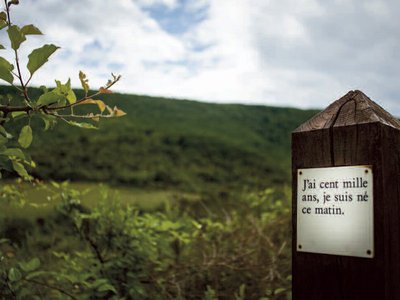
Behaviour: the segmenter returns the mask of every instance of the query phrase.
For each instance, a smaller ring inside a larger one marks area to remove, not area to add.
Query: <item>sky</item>
[[[103,0],[20,0],[20,6],[13,7],[12,16],[14,23],[21,25],[33,23],[43,31],[44,36],[30,37],[20,53],[23,58],[33,49],[47,43],[53,43],[61,47],[32,80],[33,85],[54,84],[54,78],[65,82],[69,77],[76,88],[80,86],[78,74],[80,69],[88,75],[92,89],[104,85],[111,73],[122,74],[122,79],[113,90],[120,92],[198,100],[206,102],[256,104],[305,108],[324,108],[350,90],[359,89],[391,113],[400,116],[400,21],[400,1],[395,0]]]

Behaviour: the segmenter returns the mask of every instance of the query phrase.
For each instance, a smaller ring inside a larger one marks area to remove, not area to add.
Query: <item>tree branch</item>
[[[65,295],[70,297],[71,299],[78,300],[78,298],[74,297],[74,296],[67,292],[62,289],[55,286],[53,286],[43,282],[37,281],[36,280],[23,278],[23,280],[31,283],[43,286],[50,289],[56,290],[61,293]]]
[[[32,110],[34,109],[29,106],[16,106],[0,105],[0,111],[4,113],[5,114],[7,114],[11,112],[27,112],[34,111]]]
[[[50,110],[60,110],[72,107],[77,105],[86,100],[93,99],[93,97],[95,97],[101,94],[103,94],[99,91],[91,95],[83,97],[83,98],[79,100],[74,103],[62,106],[56,107],[48,107],[45,109]],[[120,76],[118,76],[110,83],[106,85],[105,89],[108,89],[118,82],[120,80]]]

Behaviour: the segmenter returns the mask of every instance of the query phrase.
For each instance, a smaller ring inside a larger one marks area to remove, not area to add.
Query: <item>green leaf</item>
[[[30,25],[26,25],[21,28],[21,32],[25,35],[41,35],[43,34],[38,28],[31,24]]]
[[[89,123],[81,123],[73,121],[65,121],[69,124],[73,126],[74,126],[87,129],[99,129],[93,125]]]
[[[53,91],[54,92],[65,97],[68,101],[70,104],[74,104],[76,101],[76,96],[71,87],[71,83],[69,78],[65,85],[63,84],[57,80],[55,81],[57,86]]]
[[[20,266],[22,270],[26,272],[30,272],[34,271],[40,267],[40,260],[36,257],[31,260],[27,262],[23,262],[19,263]]]
[[[12,3],[14,5],[18,5],[19,4],[19,0],[10,0],[8,3],[9,7]]]
[[[5,48],[4,46],[0,44],[0,50],[2,49],[6,49]]]
[[[0,134],[1,134],[5,137],[9,139],[12,138],[12,135],[7,132],[4,128],[5,127],[0,126]]]
[[[283,293],[287,290],[284,288],[278,288],[274,290],[274,295],[278,295]]]
[[[100,285],[97,289],[97,291],[102,292],[106,292],[111,291],[115,293],[116,295],[117,293],[117,292],[115,288],[115,287],[110,284],[107,283],[105,284]]]
[[[29,280],[34,278],[43,276],[44,275],[48,275],[46,276],[50,275],[49,272],[43,271],[34,271],[36,272],[32,272],[28,274],[27,274],[25,278]]]
[[[23,277],[22,276],[20,272],[17,268],[11,268],[8,273],[8,277],[10,281],[14,282],[19,280]]]
[[[14,78],[11,72],[14,68],[14,66],[5,59],[2,57],[0,57],[0,78],[9,83],[12,84]]]
[[[50,115],[44,114],[43,114],[40,116],[43,121],[45,125],[44,131],[45,129],[45,131],[53,127],[57,122],[56,117]]]
[[[16,25],[11,25],[7,30],[9,38],[11,42],[11,45],[12,49],[17,50],[18,50],[22,42],[24,42],[26,39],[25,35],[22,32],[20,28]]]
[[[7,16],[5,12],[3,11],[1,12],[0,13],[0,30],[6,27],[7,25]]]
[[[6,27],[7,27],[7,22],[3,20],[0,20],[0,30]]]
[[[17,148],[9,148],[0,153],[0,155],[11,156],[13,156],[20,159],[25,160],[25,156],[21,149]]]
[[[29,59],[27,66],[27,67],[31,74],[32,75],[44,64],[48,61],[48,59],[59,47],[56,46],[52,44],[46,44],[40,48],[34,49],[28,57]]]
[[[18,143],[24,148],[28,148],[29,147],[31,143],[33,138],[32,134],[32,130],[30,126],[28,125],[27,125],[23,127],[21,131],[18,139]]]
[[[15,119],[19,117],[27,115],[27,113],[25,112],[13,112],[12,111],[11,116]]]
[[[13,168],[18,174],[20,176],[24,178],[30,178],[30,177],[22,163],[21,163],[17,161],[13,160],[12,162]]]
[[[65,100],[65,97],[53,91],[42,94],[41,96],[40,96],[36,104],[44,106],[45,105],[55,104],[61,102]]]
[[[75,94],[73,90],[70,88],[68,92],[67,97],[66,97],[69,103],[72,104],[76,103],[76,101],[77,99]]]

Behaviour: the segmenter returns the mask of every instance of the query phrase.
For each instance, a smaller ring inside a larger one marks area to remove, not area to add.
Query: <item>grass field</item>
[[[99,200],[106,198],[108,202],[117,201],[127,204],[133,204],[146,211],[151,211],[159,208],[163,206],[172,204],[183,197],[187,200],[194,201],[199,198],[195,194],[191,194],[170,190],[153,190],[124,187],[108,186],[103,184],[78,182],[70,182],[68,187],[81,193],[81,204],[86,207],[91,208],[97,205]],[[4,183],[16,187],[18,191],[22,193],[25,200],[23,204],[11,203],[6,202],[0,203],[0,207],[1,213],[8,217],[17,217],[32,218],[43,217],[54,211],[54,207],[60,204],[60,193],[59,189],[56,185],[49,183],[32,184],[28,183],[17,183],[13,181],[9,181]],[[107,197],[103,197],[106,192]]]

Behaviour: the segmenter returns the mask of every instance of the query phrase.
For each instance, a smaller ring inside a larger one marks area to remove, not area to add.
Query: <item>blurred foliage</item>
[[[272,184],[280,184],[289,182],[290,150],[290,132],[316,112],[288,108],[236,105],[222,105],[131,95],[113,94],[113,99],[107,102],[112,106],[116,103],[128,114],[123,118],[116,120],[111,119],[103,120],[98,131],[78,129],[60,123],[51,131],[37,130],[43,127],[43,122],[32,117],[31,123],[36,135],[29,152],[38,167],[31,170],[32,174],[43,179],[106,182],[141,187],[172,187],[190,191],[208,190],[224,186],[228,189],[237,186],[262,188]],[[17,119],[6,128],[13,134],[13,128],[20,128]],[[10,94],[14,91],[7,87],[1,87],[0,94]],[[33,96],[41,91],[31,88],[30,92]],[[83,90],[74,91],[78,98],[82,96]]]
[[[90,209],[81,205],[81,192],[70,188],[65,184],[54,184],[62,200],[56,211],[46,218],[30,221],[3,217],[0,221],[0,293],[2,299],[290,299],[291,274],[290,265],[290,211],[288,189],[275,190],[269,189],[256,193],[245,193],[234,200],[234,209],[227,211],[214,209],[214,213],[206,216],[197,212],[196,206],[184,205],[167,206],[155,212],[145,212],[119,201],[107,202],[109,190],[104,187],[98,205]]]

